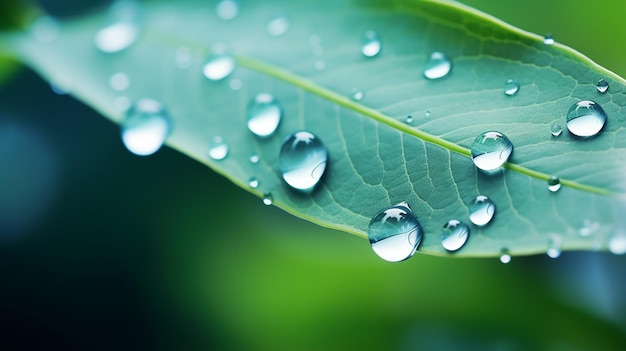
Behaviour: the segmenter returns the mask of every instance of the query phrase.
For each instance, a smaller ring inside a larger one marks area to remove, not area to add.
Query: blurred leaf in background
[[[372,253],[366,240],[315,226],[260,203],[259,199],[236,187],[207,168],[167,148],[148,158],[129,154],[119,140],[119,128],[66,95],[57,95],[31,72],[24,71],[0,90],[0,163],[0,346],[4,349],[135,349],[410,350],[414,349],[541,350],[620,350],[626,342],[626,282],[622,279],[626,263],[623,257],[600,253],[563,253],[557,260],[544,256],[516,258],[507,266],[494,259],[446,259],[419,255],[402,264],[388,264]],[[586,6],[584,1],[570,2],[567,7],[555,2],[534,0],[521,3],[474,1],[467,3],[518,26],[542,34],[551,31],[557,40],[577,49],[624,77],[624,46],[611,42],[609,33],[625,33],[621,18],[625,5],[619,2]],[[43,7],[53,14],[75,14],[83,5],[65,0],[65,9],[56,9],[52,1]],[[590,22],[580,26],[581,17]]]

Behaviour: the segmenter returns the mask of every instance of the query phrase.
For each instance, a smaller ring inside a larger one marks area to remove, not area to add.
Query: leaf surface
[[[544,45],[542,38],[511,27],[476,11],[448,1],[285,1],[241,2],[238,15],[227,21],[216,16],[215,3],[191,0],[183,2],[148,2],[142,5],[139,19],[140,39],[125,51],[108,55],[94,47],[94,34],[108,21],[106,14],[64,23],[58,39],[44,44],[23,33],[4,38],[5,45],[48,79],[69,82],[72,93],[118,124],[125,114],[115,106],[121,96],[134,101],[147,97],[163,102],[173,119],[173,131],[166,143],[222,174],[260,197],[271,192],[274,204],[304,219],[365,237],[370,218],[382,208],[407,200],[419,219],[425,234],[419,252],[447,255],[439,243],[440,228],[451,218],[469,223],[469,205],[477,195],[487,195],[497,204],[496,218],[486,227],[471,226],[470,241],[454,256],[496,256],[505,248],[512,254],[544,253],[555,241],[563,250],[606,248],[611,237],[625,228],[623,216],[626,187],[626,145],[624,80],[563,45]],[[322,140],[329,152],[328,167],[320,185],[309,195],[293,191],[283,182],[278,171],[278,155],[283,139],[296,130],[310,130]],[[469,156],[469,147],[478,134],[491,130],[503,132],[516,147],[503,172],[491,176],[477,171]],[[609,117],[600,135],[582,140],[566,132],[555,139],[548,130],[553,122],[565,127],[568,107],[581,100],[597,101]],[[248,102],[259,93],[272,93],[282,105],[285,114],[275,136],[259,140],[245,127]],[[209,81],[201,74],[205,58],[222,46],[236,57],[236,70],[223,81]],[[442,52],[453,61],[450,75],[432,81],[423,77],[424,66],[433,51]],[[383,51],[370,59],[361,54],[362,36],[369,29],[379,34]],[[222,137],[230,147],[228,158],[217,162],[208,157],[208,149],[215,137]],[[276,37],[268,33],[268,22],[282,16],[289,21],[287,32]],[[130,87],[120,92],[110,87],[110,76],[121,71],[130,78]],[[181,47],[191,51],[190,67],[178,68],[176,59]],[[503,92],[506,79],[515,79],[521,86],[516,96],[506,96]],[[563,186],[557,193],[548,192],[546,180],[552,175],[559,175]],[[608,93],[600,94],[594,85],[600,77],[610,82]],[[247,186],[250,176],[261,182],[256,190]],[[364,94],[358,102],[350,98],[356,91]],[[261,156],[257,164],[248,161],[251,155]],[[404,123],[409,114],[414,122]]]

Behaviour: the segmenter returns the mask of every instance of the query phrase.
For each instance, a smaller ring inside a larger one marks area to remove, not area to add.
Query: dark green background
[[[0,349],[82,349],[105,350],[169,349],[367,350],[458,349],[498,350],[549,349],[622,349],[626,341],[625,257],[601,253],[565,253],[555,261],[545,256],[516,258],[507,266],[494,259],[445,259],[418,255],[406,262],[394,265],[380,260],[363,239],[311,225],[269,206],[197,163],[167,148],[150,157],[133,156],[121,144],[117,127],[71,97],[57,95],[32,72],[24,70],[0,89]],[[525,29],[542,34],[551,30],[557,40],[575,47],[619,74],[626,75],[625,22],[618,20],[626,9],[620,0],[600,6],[565,6],[559,1],[498,2],[473,0],[468,2]],[[66,15],[82,11],[75,1],[51,1],[44,6],[53,14]]]

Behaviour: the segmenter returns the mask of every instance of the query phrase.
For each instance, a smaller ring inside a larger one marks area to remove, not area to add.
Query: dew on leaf
[[[265,93],[259,94],[249,103],[247,113],[247,125],[249,130],[256,135],[263,138],[271,136],[276,131],[282,116],[282,109],[279,103],[271,94]]]
[[[376,32],[371,30],[367,30],[363,35],[361,46],[361,53],[366,57],[375,57],[381,52],[382,46],[381,40]]]
[[[551,33],[549,33],[545,35],[543,42],[547,45],[551,45],[555,43],[555,40]]]
[[[548,186],[548,190],[552,192],[556,192],[561,189],[561,184],[560,180],[557,176],[553,175],[551,175],[547,182]]]
[[[162,145],[169,134],[171,127],[170,117],[162,105],[158,101],[150,99],[141,99],[134,104],[128,111],[122,123],[121,134],[123,142],[128,150],[137,155],[150,155],[157,151]]]
[[[234,0],[219,0],[217,4],[215,9],[216,13],[219,18],[224,20],[228,20],[232,19],[236,17],[239,11],[239,6],[238,1]]]
[[[98,31],[94,39],[96,47],[101,51],[105,53],[114,53],[119,52],[129,47],[137,40],[138,34],[138,28],[133,22],[119,21],[121,22],[114,23],[103,28]]]
[[[248,181],[249,188],[250,187],[254,189],[258,188],[258,187],[260,183],[258,179],[259,178],[254,177],[250,177]]]
[[[472,160],[477,168],[486,171],[493,171],[498,169],[507,161],[513,150],[513,143],[503,134],[496,131],[490,131],[481,134],[472,142],[471,151]]]
[[[579,235],[582,237],[586,237],[592,235],[598,228],[599,230],[599,223],[594,221],[590,219],[584,219],[581,227],[579,230]]]
[[[604,126],[608,117],[600,105],[593,101],[587,100],[582,100],[571,106],[567,114],[567,128],[571,134],[581,137],[589,137],[597,135]]]
[[[504,94],[508,96],[513,96],[517,94],[520,88],[520,85],[516,81],[512,79],[508,79],[505,83],[504,88]]]
[[[268,206],[273,204],[273,195],[270,193],[265,193],[263,196],[262,200],[263,204]]]
[[[548,244],[547,255],[551,258],[558,258],[560,255],[562,250],[561,249],[561,243],[562,241],[560,237],[554,235],[548,240]]]
[[[124,73],[120,72],[117,72],[110,77],[109,82],[110,87],[114,90],[118,91],[122,91],[126,90],[129,86],[130,84],[130,80],[128,76]]]
[[[467,242],[470,232],[470,228],[464,223],[458,220],[453,219],[448,221],[443,227],[440,237],[441,243],[444,249],[450,252],[454,252],[460,249]]]
[[[282,16],[274,18],[268,22],[267,26],[267,30],[270,35],[275,36],[280,36],[284,34],[288,31],[290,23],[287,17]]]
[[[621,255],[626,254],[626,233],[622,230],[618,230],[609,238],[608,245],[608,250],[612,253],[617,255]]]
[[[405,119],[406,124],[410,125],[413,124],[414,120],[414,118],[410,115],[408,115]]]
[[[203,73],[206,78],[212,81],[218,81],[223,79],[230,75],[234,71],[235,67],[235,61],[233,57],[229,55],[223,54],[215,54],[209,56],[206,60],[203,66]]]
[[[504,264],[506,264],[510,263],[511,259],[511,257],[509,253],[509,250],[505,248],[503,248],[500,253],[500,258],[499,256],[500,261]]]
[[[210,158],[217,161],[223,160],[227,157],[229,152],[229,148],[228,144],[224,141],[222,137],[216,135],[213,139],[210,145],[209,144],[209,149],[208,153]]]
[[[550,132],[553,137],[557,137],[561,135],[563,130],[560,124],[556,123],[552,123],[549,127]]]
[[[351,97],[354,101],[359,101],[363,99],[364,95],[365,94],[361,91],[357,91],[353,93]]]
[[[609,83],[605,80],[601,78],[600,78],[597,83],[596,86],[598,92],[600,93],[604,93],[608,91],[609,87]]]
[[[307,131],[299,131],[288,136],[282,145],[279,155],[279,170],[284,181],[292,188],[304,192],[311,192],[319,182],[325,171],[328,157],[327,150],[320,139],[313,134]]]
[[[249,161],[253,164],[257,164],[259,162],[260,158],[258,154],[254,154],[250,156]]]
[[[429,60],[426,64],[423,72],[425,77],[432,80],[442,78],[449,74],[451,67],[451,62],[443,53],[439,52],[433,52],[430,56]]]
[[[386,261],[397,262],[410,258],[414,254],[422,239],[423,235],[422,228],[417,218],[406,202],[402,202],[394,206],[386,207],[374,215],[371,220],[368,229],[368,238],[372,248],[377,255]]]
[[[474,200],[469,206],[469,218],[472,223],[478,226],[484,226],[491,222],[494,216],[496,211],[496,207],[494,202],[488,197],[483,195],[478,195]]]

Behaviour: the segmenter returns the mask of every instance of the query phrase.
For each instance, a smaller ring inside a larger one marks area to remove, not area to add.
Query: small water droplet
[[[361,91],[357,91],[352,94],[352,99],[356,101],[359,101],[363,99],[364,95],[365,94]]]
[[[441,244],[447,251],[452,252],[459,250],[467,242],[470,232],[470,228],[464,223],[458,220],[453,219],[447,222],[443,227],[443,229],[440,235]]]
[[[405,202],[383,209],[373,216],[368,229],[368,237],[372,248],[377,255],[386,261],[397,262],[410,258],[414,254],[422,239],[423,233],[421,226],[417,218],[406,202]]]
[[[549,33],[545,35],[543,42],[547,45],[551,45],[555,43],[555,40],[551,33]]]
[[[548,240],[548,246],[547,255],[551,258],[557,258],[560,256],[561,252],[561,238],[556,236],[551,236],[553,237]]]
[[[122,22],[124,21],[112,24],[101,29],[96,33],[95,40],[95,44],[98,49],[105,53],[114,53],[119,52],[131,46],[136,40],[138,36],[138,30],[135,24],[128,22]]]
[[[117,72],[110,77],[109,82],[110,87],[114,90],[118,91],[122,91],[126,90],[129,86],[130,84],[130,80],[128,76],[124,73],[120,72]]]
[[[626,234],[623,230],[619,230],[613,234],[609,239],[608,244],[608,250],[612,253],[617,255],[621,255],[626,254]]]
[[[320,180],[325,171],[327,162],[328,154],[326,148],[318,137],[307,131],[300,131],[292,134],[283,142],[279,156],[279,167],[282,177],[286,183],[294,189],[306,192],[311,192]]]
[[[494,217],[496,211],[496,207],[494,202],[488,197],[483,195],[478,195],[474,200],[469,206],[469,218],[472,223],[478,226],[484,226],[491,222]]]
[[[141,99],[134,104],[128,111],[123,122],[121,131],[123,143],[129,151],[137,155],[150,155],[157,151],[162,145],[169,134],[171,127],[170,118],[160,102],[150,99]]]
[[[597,83],[596,87],[598,92],[600,93],[604,93],[608,91],[609,87],[609,83],[605,80],[601,78],[600,78]]]
[[[204,76],[210,80],[214,81],[218,81],[223,79],[230,75],[234,71],[235,67],[235,61],[233,57],[229,55],[223,54],[214,54],[216,55],[211,55],[207,58],[203,67],[203,72]]]
[[[192,63],[193,58],[193,54],[190,48],[186,47],[180,47],[176,50],[175,55],[176,66],[180,69],[185,69],[190,67]]]
[[[505,248],[501,250],[500,260],[503,264],[507,264],[510,263],[511,259],[508,249]]]
[[[261,93],[256,96],[248,105],[247,120],[247,125],[249,130],[256,135],[263,138],[270,136],[276,131],[282,116],[282,109],[278,102],[271,94]]]
[[[219,161],[225,159],[228,155],[229,151],[229,147],[227,143],[220,136],[216,136],[209,147],[209,157],[214,160]]]
[[[119,96],[114,99],[114,108],[119,111],[121,112],[125,112],[130,108],[132,104],[130,99],[126,96]]]
[[[58,20],[52,17],[48,16],[43,16],[34,21],[30,28],[31,35],[38,41],[44,43],[49,43],[55,40],[58,36],[60,32],[61,26]]]
[[[426,118],[427,117],[430,117],[431,113],[430,109],[429,111],[428,109],[425,113]]]
[[[264,204],[268,206],[273,204],[273,195],[270,193],[265,193],[262,199],[263,203]]]
[[[259,155],[255,154],[254,154],[250,156],[249,160],[252,164],[256,164],[258,163],[260,159]]]
[[[504,88],[504,94],[508,96],[512,96],[517,94],[520,88],[520,85],[516,81],[512,79],[508,79],[505,83]]]
[[[260,184],[259,180],[255,177],[250,177],[248,183],[249,186],[254,189],[258,188],[259,184]]]
[[[496,131],[491,131],[480,134],[473,142],[471,148],[471,153],[472,159],[476,167],[485,171],[493,171],[499,169],[509,158],[513,150],[513,143],[503,134]]]
[[[315,69],[319,71],[324,70],[325,68],[325,62],[322,60],[317,60],[314,65]]]
[[[410,115],[408,115],[405,120],[406,124],[410,124],[409,125],[413,124],[414,120],[414,118]]]
[[[229,20],[234,18],[237,16],[239,9],[238,1],[232,0],[220,0],[217,4],[215,10],[218,17],[224,20]]]
[[[382,44],[376,32],[371,30],[367,30],[363,35],[361,47],[361,53],[366,57],[375,57],[380,53],[382,48]]]
[[[445,77],[450,72],[451,68],[451,62],[443,53],[439,52],[433,52],[430,56],[430,58],[425,67],[424,72],[424,76],[429,79],[437,79]]]
[[[553,137],[557,137],[561,135],[563,130],[560,124],[556,123],[552,123],[549,128],[551,133]]]
[[[607,119],[607,115],[598,103],[588,100],[583,100],[573,105],[569,110],[567,114],[567,128],[571,134],[582,137],[589,137],[598,134],[605,124]]]
[[[584,219],[581,227],[579,230],[579,235],[582,237],[586,237],[592,235],[599,227],[600,226],[598,222],[593,221],[589,219]]]
[[[557,176],[553,175],[551,175],[547,182],[549,191],[553,192],[557,192],[561,188],[561,184],[560,180]]]
[[[290,23],[287,17],[281,16],[273,19],[268,22],[267,26],[267,30],[270,35],[275,36],[280,36],[284,34],[288,31]]]

